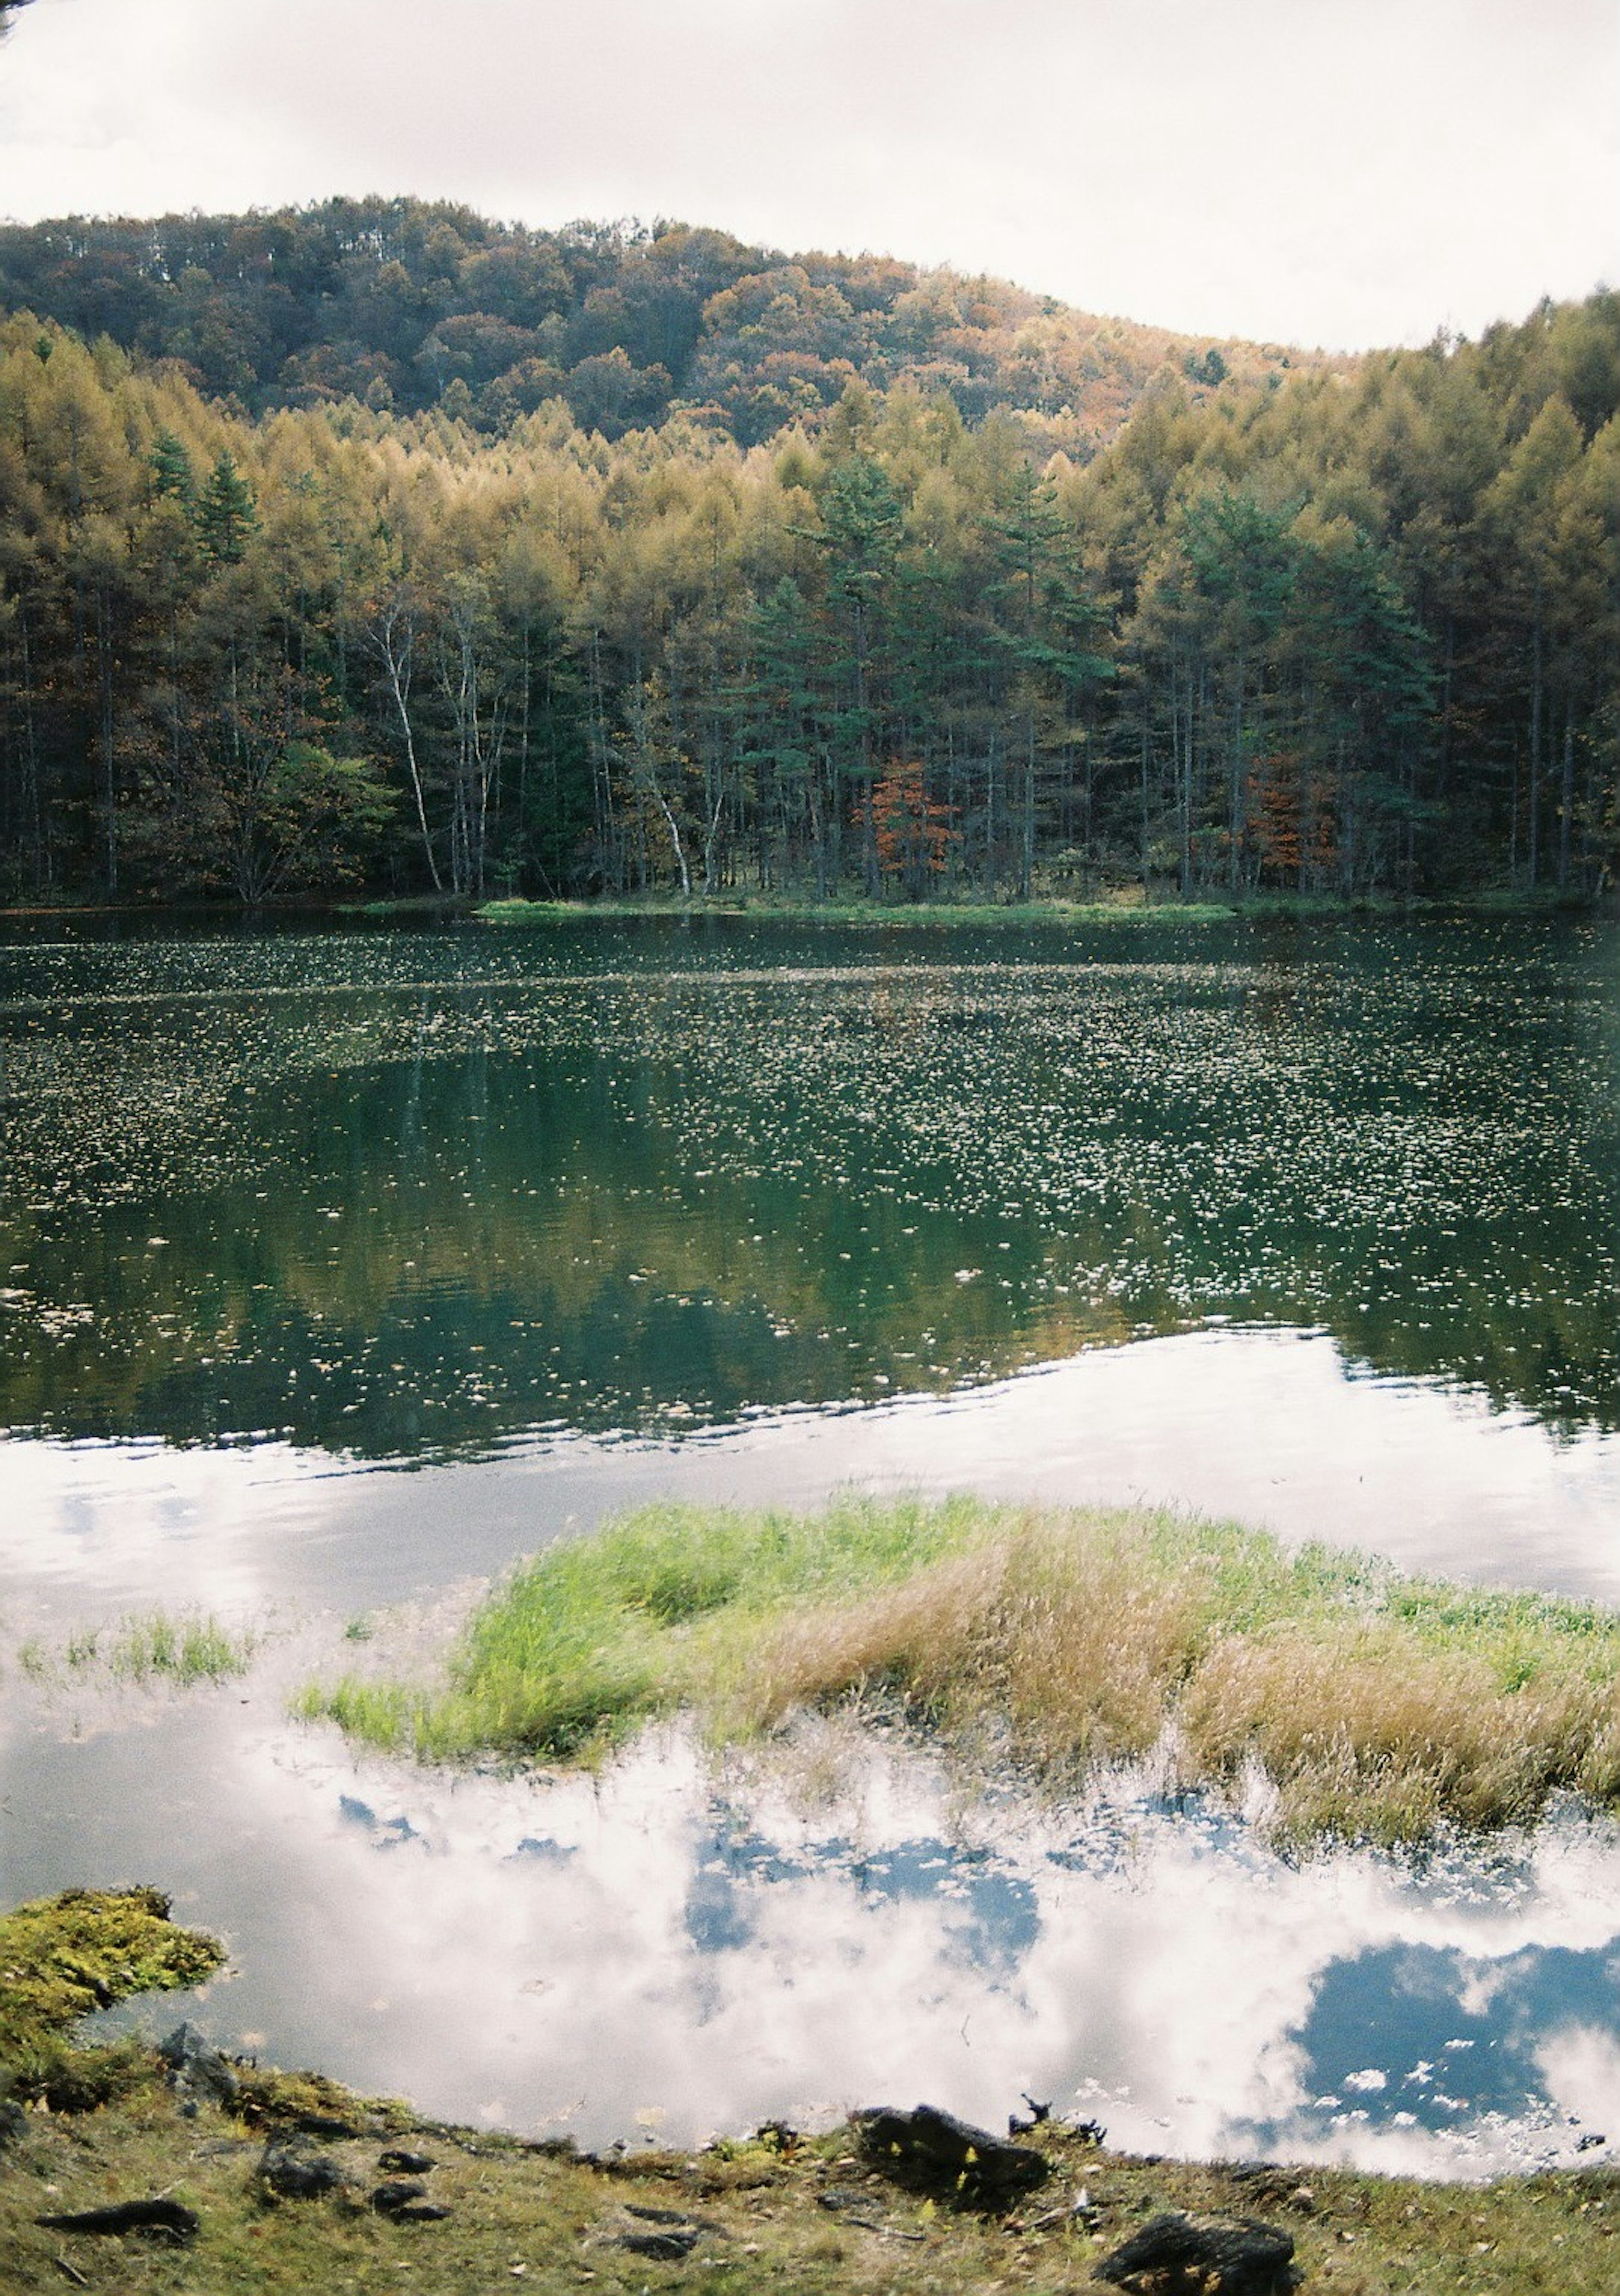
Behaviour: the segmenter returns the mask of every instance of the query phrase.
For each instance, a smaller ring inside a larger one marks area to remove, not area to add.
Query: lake
[[[511,1558],[652,1494],[809,1505],[840,1485],[1173,1502],[1387,1553],[1410,1566],[1620,1600],[1620,932],[1590,921],[1196,924],[1131,915],[1088,929],[562,922],[531,930],[20,932],[0,947],[0,1458],[5,1898],[78,1883],[151,1878],[231,1943],[235,1966],[195,2012],[221,2038],[470,2119],[672,2139],[894,2095],[999,2118],[1025,2089],[1097,2112],[1118,2140],[1166,2152],[1279,2151],[1460,2173],[1567,2153],[1602,2128],[1620,2060],[1620,1834],[1569,1812],[1534,1837],[1396,1860],[1362,1853],[1287,1864],[1232,1813],[1169,1802],[1150,1775],[1109,1782],[1084,1808],[970,1807],[919,1749],[800,1743],[781,1772],[707,1766],[676,1732],[650,1742],[609,1779],[449,1777],[374,1761],[283,1718],[285,1689],[379,1607],[410,1606],[379,1638],[424,1636]],[[266,1637],[244,1682],[183,1696],[119,1689],[36,1661],[72,1633],[155,1601],[203,1606]]]

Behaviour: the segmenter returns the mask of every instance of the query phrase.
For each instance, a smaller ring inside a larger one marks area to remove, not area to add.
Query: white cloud
[[[1616,2126],[1616,2105],[1620,2103],[1620,2043],[1613,2033],[1573,2023],[1549,2038],[1537,2054],[1538,2063],[1550,2095],[1561,2112],[1604,2136]]]

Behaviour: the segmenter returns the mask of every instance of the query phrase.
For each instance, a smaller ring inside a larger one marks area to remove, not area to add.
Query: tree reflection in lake
[[[643,1434],[726,1423],[749,1412],[945,1390],[1078,1350],[1231,1318],[1325,1328],[1375,1369],[1462,1383],[1567,1432],[1620,1422],[1615,935],[1600,927],[1093,928],[1083,934],[767,930],[689,934],[670,922],[638,927],[12,947],[0,953],[10,1136],[4,1188],[4,1423],[60,1434],[285,1439],[371,1459],[475,1453],[544,1427]]]

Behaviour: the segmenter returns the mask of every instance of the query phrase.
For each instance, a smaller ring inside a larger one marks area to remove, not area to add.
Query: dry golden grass
[[[794,1710],[879,1688],[896,1693],[922,1717],[959,1734],[993,1718],[1014,1751],[1047,1761],[1123,1759],[1148,1752],[1164,1729],[1167,1703],[1195,1658],[1201,1621],[1193,1592],[1170,1582],[1151,1583],[1096,1521],[1025,1518],[994,1539],[862,1600],[792,1611],[765,1628],[755,1649],[735,1719],[759,1729],[778,1726]]]
[[[1246,1761],[1256,1761],[1279,1792],[1284,1827],[1296,1834],[1359,1834],[1391,1841],[1417,1838],[1444,1819],[1475,1828],[1534,1818],[1554,1792],[1566,1788],[1602,1802],[1615,1799],[1617,1714],[1615,1680],[1595,1681],[1575,1670],[1545,1665],[1524,1686],[1505,1689],[1490,1656],[1476,1649],[1436,1647],[1383,1621],[1360,1628],[1339,1644],[1283,1627],[1264,1637],[1225,1636],[1213,1644],[1190,1682],[1178,1712],[1193,1774],[1232,1780]]]
[[[723,1741],[778,1729],[794,1711],[879,1697],[979,1759],[1004,1758],[1065,1777],[1084,1767],[1173,1749],[1182,1783],[1235,1791],[1256,1765],[1273,1788],[1278,1829],[1299,1840],[1327,1834],[1400,1842],[1447,1822],[1479,1828],[1533,1819],[1560,1790],[1604,1804],[1620,1800],[1620,1616],[1591,1606],[1407,1578],[1380,1563],[1315,1547],[1290,1553],[1263,1534],[1147,1510],[1019,1511],[957,1499],[939,1507],[846,1501],[818,1518],[653,1509],[526,1565],[474,1618],[444,1692],[355,1680],[305,1693],[301,1711],[332,1716],[357,1735],[430,1757],[454,1759],[483,1748],[567,1755],[601,1751],[656,1713],[691,1710]]]

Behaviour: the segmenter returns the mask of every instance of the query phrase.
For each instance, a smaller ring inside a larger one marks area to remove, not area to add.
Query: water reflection
[[[170,1718],[144,1737],[140,1759],[162,1761],[166,1807],[110,1791],[128,1765],[130,1739],[28,1737],[10,1750],[16,1785],[70,1822],[92,1808],[90,1879],[165,1866],[186,1912],[225,1931],[234,1965],[194,2009],[219,2038],[413,2096],[428,2112],[601,2139],[654,2130],[675,2141],[880,2099],[929,2097],[992,2123],[1027,2091],[1106,2120],[1116,2141],[1148,2151],[1321,2159],[1465,2176],[1569,2156],[1603,2138],[1620,2048],[1616,1831],[1568,1821],[1485,1859],[1458,1853],[1416,1865],[1359,1854],[1295,1866],[1272,1858],[1240,1823],[1196,1807],[1170,1812],[1142,1791],[1060,1813],[1005,1801],[964,1810],[922,1760],[889,1749],[829,1783],[826,1749],[788,1787],[708,1773],[677,1736],[654,1742],[603,1781],[456,1781],[346,1763],[330,1744],[234,1732],[218,1717]],[[228,1816],[220,1827],[178,1824],[200,1800]]]
[[[256,1624],[425,1600],[644,1496],[812,1504],[842,1484],[1181,1504],[1385,1551],[1409,1566],[1620,1597],[1619,1037],[1614,936],[1572,927],[1197,934],[1131,925],[1076,938],[716,931],[166,940],[0,948],[0,1396],[4,1636],[94,1623],[161,1596]],[[1080,2104],[1148,2149],[1321,2155],[1466,2171],[1567,2152],[1599,2128],[1620,2070],[1615,1833],[1567,1822],[1497,1857],[1280,1865],[1234,1819],[1131,1797],[1081,1813],[958,1809],[938,1778],[895,1754],[825,1807],[708,1778],[675,1740],[597,1784],[448,1780],[362,1764],[282,1725],[280,1685],[259,1674],[216,1700],[37,1705],[14,1685],[0,1717],[7,1783],[0,1897],[148,1875],[230,1938],[238,1966],[203,2005],[214,2030],[452,2114],[619,2136],[644,2121],[676,2137],[880,2097],[929,2096],[992,2121],[1025,2091]]]
[[[1287,934],[1126,926],[1068,936],[578,931],[0,947],[8,1164],[0,1185],[0,1421],[58,1435],[265,1439],[373,1458],[478,1453],[543,1428],[650,1434],[728,1423],[744,1412],[946,1390],[1040,1361],[1226,1316],[1321,1327],[1379,1370],[1463,1382],[1566,1432],[1620,1422],[1620,1130],[1612,935],[1588,926],[1379,928]]]
[[[567,1432],[511,1446],[495,1458],[380,1472],[281,1442],[213,1448],[0,1440],[0,1570],[6,1625],[89,1625],[152,1599],[197,1603],[252,1624],[287,1606],[353,1611],[434,1597],[454,1582],[495,1574],[516,1557],[651,1497],[812,1507],[847,1485],[879,1491],[963,1489],[1058,1504],[1148,1500],[1381,1552],[1411,1569],[1620,1601],[1620,1439],[1597,1431],[1565,1440],[1530,1416],[1499,1414],[1479,1392],[1358,1375],[1322,1332],[1225,1328],[1095,1352],[945,1398],[913,1396],[867,1408],[769,1414],[684,1441],[597,1441]]]

